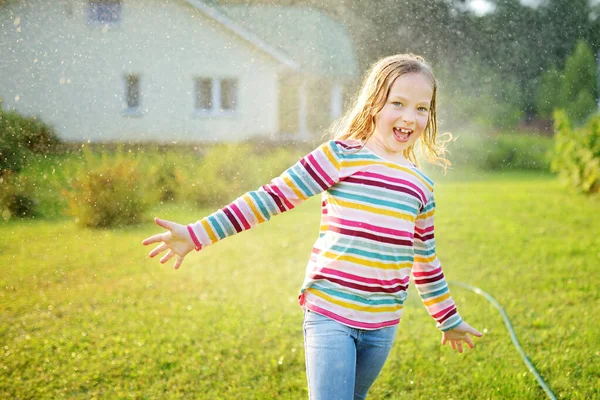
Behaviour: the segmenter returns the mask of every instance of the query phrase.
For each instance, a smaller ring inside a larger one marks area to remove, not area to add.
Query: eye
[[[402,106],[402,103],[398,101],[395,101],[390,104],[393,104],[395,106],[400,107],[398,106]]]
[[[428,108],[426,107],[422,107],[424,106],[420,107],[419,106],[418,110],[424,112],[428,112]]]

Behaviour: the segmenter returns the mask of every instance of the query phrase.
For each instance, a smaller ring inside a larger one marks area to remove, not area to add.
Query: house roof
[[[186,0],[191,4],[268,53],[289,67],[308,73],[320,75],[342,77],[354,77],[358,75],[358,65],[351,38],[345,26],[340,22],[314,9],[295,7],[267,6],[223,6],[212,0]]]

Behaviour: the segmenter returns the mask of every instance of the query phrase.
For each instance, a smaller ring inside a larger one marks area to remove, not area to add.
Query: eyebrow
[[[407,100],[406,97],[402,96],[402,95],[390,93],[388,97],[388,100],[393,99]],[[420,101],[416,103],[418,104],[426,104],[429,106],[431,102],[432,101],[429,100],[425,101]]]

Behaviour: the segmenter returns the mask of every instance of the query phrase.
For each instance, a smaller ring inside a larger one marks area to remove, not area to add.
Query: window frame
[[[213,116],[233,116],[238,115],[240,111],[239,102],[239,78],[235,77],[226,77],[212,78],[205,76],[194,76],[193,81],[193,105],[194,115],[200,117]],[[211,101],[210,99],[211,108],[207,109],[198,107],[198,85],[203,81],[207,81],[207,80],[211,82]],[[227,81],[232,82],[232,87],[234,88],[233,97],[233,108],[229,109],[223,107],[223,103],[224,99],[222,89],[223,91],[223,83]]]
[[[122,113],[128,116],[143,116],[142,107],[142,87],[141,89],[142,74],[138,73],[126,73],[123,78],[124,84],[123,98],[124,106]],[[129,105],[130,88],[129,83],[131,78],[135,78],[136,80],[137,95],[136,96],[137,104],[134,108]]]

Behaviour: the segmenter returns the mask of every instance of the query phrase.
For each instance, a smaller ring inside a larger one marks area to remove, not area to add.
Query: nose
[[[415,123],[416,119],[416,117],[414,111],[409,110],[405,110],[403,114],[401,116],[402,121],[407,124],[411,124]]]

